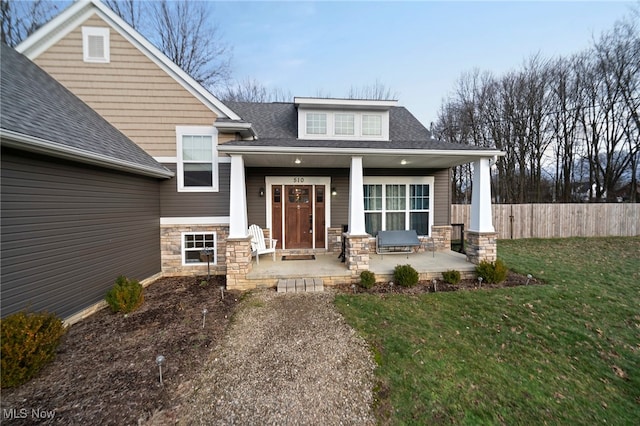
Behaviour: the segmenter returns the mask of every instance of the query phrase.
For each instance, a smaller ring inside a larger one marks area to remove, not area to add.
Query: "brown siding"
[[[40,66],[99,113],[112,124],[153,156],[175,156],[175,125],[213,125],[216,115],[112,28],[110,28],[110,63],[87,63],[83,62],[82,43],[82,30],[79,26],[33,61]],[[83,23],[84,26],[109,27],[106,23],[95,15]]]
[[[104,295],[120,274],[140,280],[161,272],[158,185],[156,180],[89,167],[2,149],[1,189],[2,203],[1,207],[2,315],[7,315],[22,309],[51,311],[65,318],[104,299]]]
[[[160,195],[161,217],[196,217],[229,216],[230,163],[223,163],[219,165],[219,192],[177,192],[177,177],[160,182]],[[169,169],[176,173],[176,163],[163,165]]]

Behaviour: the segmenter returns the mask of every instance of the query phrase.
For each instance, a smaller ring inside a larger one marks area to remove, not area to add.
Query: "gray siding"
[[[230,163],[219,164],[219,192],[177,192],[177,177],[160,182],[160,195],[161,217],[196,217],[229,216],[229,209],[230,167]],[[176,164],[162,164],[175,173],[176,171]]]
[[[450,168],[433,172],[434,178],[434,225],[449,225],[451,222],[451,189]]]
[[[249,224],[254,223],[266,228],[266,199],[259,197],[259,189],[265,186],[265,176],[293,176],[297,175],[314,176],[331,176],[331,186],[336,188],[337,195],[331,197],[331,227],[338,227],[348,222],[349,178],[349,169],[282,169],[248,168],[246,172],[248,218]],[[434,170],[414,169],[403,170],[385,169],[364,169],[364,176],[434,176],[434,225],[450,225],[450,208],[451,204],[450,191],[450,180],[449,169]],[[270,194],[265,194],[266,198]]]
[[[101,300],[120,274],[141,280],[160,272],[159,184],[157,180],[70,163],[3,148],[1,166],[1,280],[2,284],[1,305],[3,316],[24,309],[35,311],[46,310],[66,318]]]

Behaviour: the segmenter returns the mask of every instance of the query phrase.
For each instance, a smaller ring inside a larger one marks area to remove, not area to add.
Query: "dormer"
[[[295,97],[294,101],[298,114],[298,138],[309,140],[368,140],[389,141],[389,109],[397,105],[397,100],[365,100],[343,99],[311,98]]]

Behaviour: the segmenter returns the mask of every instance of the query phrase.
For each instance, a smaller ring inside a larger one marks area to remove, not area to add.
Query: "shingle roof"
[[[389,111],[389,133],[390,141],[327,140],[304,140],[298,139],[297,121],[299,117],[294,103],[263,103],[241,102],[227,102],[228,106],[241,116],[243,120],[251,123],[258,135],[258,139],[251,141],[242,140],[226,142],[227,146],[263,146],[298,147],[355,148],[408,149],[450,150],[478,150],[478,147],[450,143],[432,138],[430,132],[404,107],[391,107]]]
[[[0,125],[5,135],[9,132],[40,140],[54,148],[59,147],[61,151],[78,153],[78,161],[83,161],[87,158],[103,158],[109,164],[120,165],[119,169],[130,167],[132,172],[161,176],[170,176],[171,172],[156,161],[147,153],[62,85],[27,58],[6,45],[2,44],[0,54],[1,93],[0,106]]]

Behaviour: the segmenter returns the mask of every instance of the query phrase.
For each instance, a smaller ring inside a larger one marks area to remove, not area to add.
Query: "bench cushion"
[[[395,230],[391,231],[379,231],[377,237],[377,242],[380,247],[420,246],[421,243],[415,230]]]

